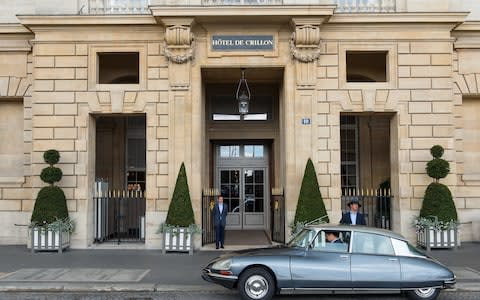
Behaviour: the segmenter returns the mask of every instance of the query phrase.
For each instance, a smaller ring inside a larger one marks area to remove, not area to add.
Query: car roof
[[[369,233],[383,235],[391,237],[397,239],[405,241],[407,240],[401,235],[392,231],[384,229],[365,226],[357,225],[330,224],[316,224],[314,225],[307,225],[306,228],[310,228],[318,230],[325,229],[334,230],[338,230],[340,231],[345,230],[352,231]]]

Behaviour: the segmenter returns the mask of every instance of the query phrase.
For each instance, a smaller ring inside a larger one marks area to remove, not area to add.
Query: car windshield
[[[316,232],[314,230],[308,229],[303,229],[303,230],[299,232],[296,236],[293,237],[287,245],[289,247],[299,247],[304,248],[308,246],[315,236]]]

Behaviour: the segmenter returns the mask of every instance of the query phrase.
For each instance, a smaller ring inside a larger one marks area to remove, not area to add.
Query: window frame
[[[355,43],[345,43],[339,45],[339,89],[396,89],[398,85],[398,79],[397,72],[398,68],[397,55],[397,47],[395,44],[377,43],[371,43],[366,45]],[[386,82],[348,82],[347,79],[346,52],[356,52],[354,51],[363,52],[387,52],[386,71]]]
[[[147,46],[140,44],[127,44],[123,45],[92,45],[89,47],[88,70],[88,89],[91,91],[100,91],[123,90],[127,91],[132,90],[142,90],[147,88]],[[127,52],[138,52],[139,58],[139,83],[111,84],[99,83],[99,57],[98,53],[124,53]]]

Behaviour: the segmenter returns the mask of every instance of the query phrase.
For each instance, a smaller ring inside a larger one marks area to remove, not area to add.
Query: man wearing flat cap
[[[358,197],[352,197],[348,204],[350,211],[343,214],[341,219],[339,223],[341,224],[362,225],[366,225],[366,221],[363,214],[358,211],[361,206]]]

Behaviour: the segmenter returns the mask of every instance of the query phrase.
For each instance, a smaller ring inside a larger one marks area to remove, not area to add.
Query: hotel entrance
[[[282,174],[274,170],[281,170],[281,149],[279,112],[283,78],[283,68],[212,68],[202,70],[202,76],[205,99],[205,135],[208,142],[207,149],[208,172],[205,176],[205,187],[211,189],[217,196],[222,195],[229,209],[227,220],[226,244],[251,245],[256,236],[264,236],[256,241],[255,245],[269,244],[272,237],[272,205],[271,192],[282,180]],[[244,102],[246,94],[250,95],[246,106]],[[217,199],[212,197],[206,205]],[[247,83],[240,83],[243,78]],[[207,239],[204,243],[211,242]]]
[[[229,212],[227,219],[227,225],[226,229],[233,229],[237,230],[246,229],[265,229],[268,206],[269,193],[268,172],[268,157],[265,145],[253,145],[243,144],[241,145],[218,145],[216,153],[217,157],[216,183],[216,187],[224,198],[224,202],[228,204]]]

